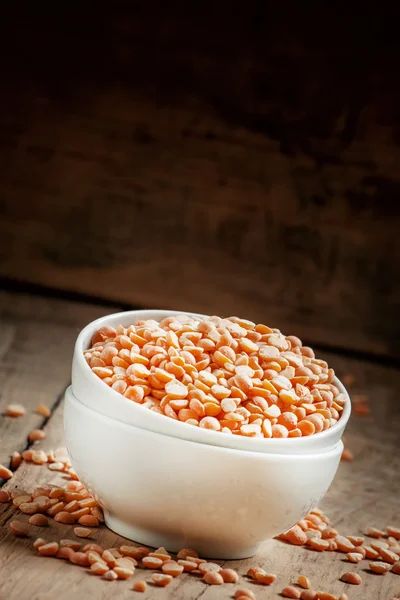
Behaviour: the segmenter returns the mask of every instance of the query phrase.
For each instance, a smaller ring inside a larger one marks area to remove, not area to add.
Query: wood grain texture
[[[70,381],[73,346],[79,330],[90,321],[113,310],[48,299],[0,292],[0,463],[8,465],[10,454],[14,451],[21,451],[26,449],[28,432],[39,427],[45,422],[44,418],[35,413],[36,406],[41,403],[51,408],[59,401],[61,393]],[[21,404],[26,407],[26,415],[21,418],[12,418],[4,416],[4,411],[9,404]]]
[[[391,31],[389,14],[384,27],[376,32],[377,48],[373,47],[357,17],[346,12],[346,18],[326,7],[327,14],[302,15],[252,2],[237,12],[224,3],[212,9],[212,26],[206,9],[190,14],[183,6],[175,14],[161,7],[108,11],[71,13],[61,22],[54,15],[32,14],[26,23],[15,15],[4,30],[5,57],[12,55],[13,69],[5,63],[0,100],[0,162],[1,168],[0,275],[146,306],[167,307],[221,314],[236,313],[275,324],[284,330],[320,343],[399,356],[400,246],[396,241],[399,223],[400,123],[396,115],[399,102],[393,48],[383,43]],[[365,12],[365,21],[375,24],[376,15]]]
[[[400,406],[398,402],[400,375],[397,370],[325,353],[324,357],[335,368],[339,377],[351,373],[356,379],[352,389],[354,394],[367,393],[372,413],[370,417],[361,418],[353,415],[346,433],[347,442],[356,456],[353,462],[340,464],[337,476],[322,505],[340,532],[360,535],[368,525],[383,527],[389,524],[398,525],[398,500],[400,493],[400,454]],[[47,529],[32,528],[30,539],[17,539],[9,532],[8,525],[18,512],[6,504],[0,504],[0,600],[68,600],[72,597],[77,600],[104,599],[114,595],[127,600],[132,597],[132,582],[108,583],[91,575],[85,570],[60,560],[40,558],[31,548],[33,540],[38,536],[50,539],[74,536],[70,527],[52,522]],[[242,579],[241,584],[254,590],[258,598],[278,598],[281,589],[295,580],[301,572],[311,579],[314,588],[327,590],[338,595],[345,589],[352,600],[387,600],[400,593],[400,578],[390,573],[383,577],[374,576],[344,561],[342,554],[320,554],[273,540],[266,543],[260,554],[252,559],[226,563],[244,575],[249,567],[257,565],[277,574],[279,580],[270,588],[259,587]],[[64,301],[52,301],[2,294],[2,307],[7,306],[7,322],[11,321],[17,329],[24,323],[31,326],[33,344],[44,365],[51,364],[52,388],[46,388],[46,403],[51,406],[63,391],[67,377],[66,371],[57,369],[58,352],[50,359],[44,347],[48,345],[48,336],[42,336],[43,323],[54,333],[54,339],[67,355],[77,328],[103,311],[100,307],[82,306]],[[183,576],[163,590],[149,587],[144,597],[149,599],[168,598],[175,600],[221,600],[232,597],[232,592],[237,586],[209,587],[192,576]],[[58,484],[62,482],[60,475],[42,467],[24,463],[4,488],[21,487],[28,490],[43,483]],[[59,404],[45,426],[47,439],[35,446],[50,449],[63,445],[62,404]],[[49,372],[38,367],[34,370],[20,370],[20,389],[29,389],[34,381],[44,385]],[[123,543],[123,539],[102,527],[93,536],[103,545],[113,547]],[[361,571],[363,584],[356,588],[347,586],[339,581],[340,574],[349,570]],[[16,448],[26,443],[26,428],[21,418],[11,440]],[[3,419],[0,423],[0,439],[9,438]],[[138,569],[133,579],[149,578],[149,573]],[[6,372],[5,383],[15,381],[14,374]],[[24,396],[24,405],[33,406],[30,396]]]

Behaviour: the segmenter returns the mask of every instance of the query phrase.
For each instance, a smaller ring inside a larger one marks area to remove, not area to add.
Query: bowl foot
[[[178,536],[160,534],[155,532],[125,523],[116,517],[105,512],[105,522],[108,528],[120,535],[139,544],[155,548],[163,547],[168,551],[174,553],[178,552],[181,548],[192,548],[196,550],[201,557],[225,560],[237,560],[251,557],[256,554],[260,546],[258,545],[248,548],[240,548],[230,547],[228,543],[222,546],[211,541],[208,543],[203,540],[197,542],[193,540],[188,540]]]

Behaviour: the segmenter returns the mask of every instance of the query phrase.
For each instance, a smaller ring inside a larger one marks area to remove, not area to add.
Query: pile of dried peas
[[[130,579],[138,569],[153,570],[150,581],[153,585],[164,587],[183,574],[201,577],[206,585],[240,584],[240,575],[234,570],[203,559],[192,549],[182,549],[174,559],[163,547],[153,551],[142,546],[126,545],[116,548],[104,548],[92,541],[83,546],[79,538],[92,538],[96,530],[104,521],[103,513],[97,502],[78,480],[71,466],[66,450],[62,448],[54,451],[28,450],[23,453],[19,460],[32,461],[32,452],[42,452],[42,460],[36,464],[47,465],[49,469],[61,472],[71,480],[62,487],[46,486],[36,488],[31,494],[18,488],[10,491],[0,490],[0,502],[12,502],[20,512],[29,516],[28,523],[17,520],[10,522],[10,530],[18,537],[29,536],[31,525],[41,528],[49,525],[49,517],[67,526],[75,525],[74,532],[77,539],[66,539],[47,541],[42,538],[36,539],[33,545],[41,556],[59,558],[88,569],[95,575],[102,576],[104,580]],[[368,527],[364,534],[372,539],[367,544],[364,536],[341,535],[330,524],[329,519],[320,509],[315,508],[296,525],[278,538],[289,544],[306,547],[315,551],[345,554],[347,561],[354,567],[366,559],[370,573],[384,575],[389,571],[400,576],[400,529],[390,525],[384,530]],[[348,600],[348,595],[344,592],[338,597],[326,591],[314,591],[308,578],[302,574],[296,580],[280,590],[281,597],[305,600]],[[276,575],[257,566],[247,570],[247,580],[259,586],[271,586],[277,579]],[[353,571],[345,571],[340,578],[345,585],[358,585],[362,583],[360,573]],[[249,588],[242,587],[234,591],[235,600],[254,600],[257,595]],[[146,592],[147,584],[144,579],[134,580],[133,589],[137,592]]]
[[[312,349],[305,347],[296,336],[284,336],[279,330],[234,317],[228,318],[212,317],[201,319],[177,314],[161,321],[145,320],[128,327],[103,327],[96,332],[91,341],[91,348],[85,351],[84,355],[93,372],[115,391],[151,410],[191,425],[225,433],[253,437],[278,438],[309,436],[329,428],[340,418],[346,398],[333,383],[334,372],[325,361],[316,358]]]

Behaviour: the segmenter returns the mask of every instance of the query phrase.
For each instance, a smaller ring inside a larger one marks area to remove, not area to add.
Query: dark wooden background
[[[266,2],[226,3],[145,3],[125,4],[46,6],[16,4],[3,10],[0,26],[0,277],[80,293],[129,304],[227,314],[236,313],[272,324],[322,345],[385,356],[400,356],[400,252],[399,247],[400,135],[397,14],[365,7],[354,13],[336,6],[315,9],[287,4],[271,8]]]

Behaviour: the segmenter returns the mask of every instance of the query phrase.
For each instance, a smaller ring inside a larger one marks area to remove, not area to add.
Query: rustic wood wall
[[[374,12],[354,15],[325,7],[311,14],[284,6],[272,9],[266,3],[248,2],[236,10],[231,3],[175,5],[147,2],[137,9],[69,7],[57,15],[39,8],[9,8],[1,22],[0,157],[0,276],[71,290],[138,305],[168,307],[217,313],[237,313],[274,324],[316,342],[382,354],[400,355],[399,284],[399,252],[400,131],[396,20],[388,13],[382,23]]]

